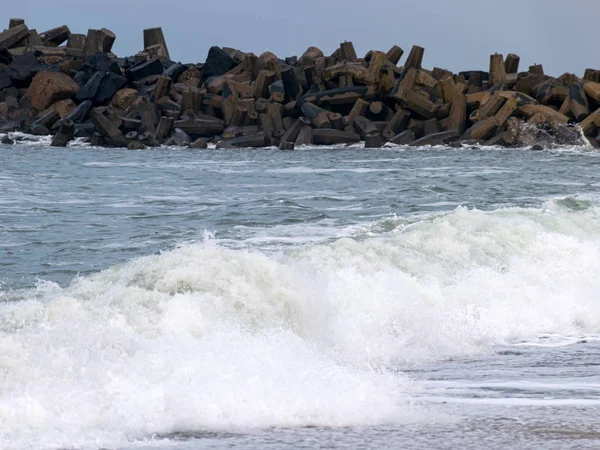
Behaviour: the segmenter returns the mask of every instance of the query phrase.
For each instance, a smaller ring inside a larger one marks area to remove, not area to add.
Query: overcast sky
[[[269,50],[281,57],[299,55],[310,45],[318,46],[328,55],[344,40],[353,41],[358,54],[363,55],[370,49],[387,51],[394,43],[406,50],[402,63],[414,43],[425,47],[424,67],[429,68],[436,66],[456,71],[471,69],[488,69],[490,53],[518,53],[521,57],[520,70],[526,70],[531,63],[543,63],[546,73],[557,76],[567,71],[582,76],[586,67],[600,68],[600,46],[598,37],[600,0],[502,0],[498,1],[480,0],[201,0],[22,0],[3,2],[2,10],[7,26],[9,17],[23,17],[29,27],[41,31],[63,24],[68,24],[72,32],[85,33],[88,28],[109,28],[118,36],[113,50],[121,57],[141,51],[143,44],[142,29],[162,25],[172,59],[184,62],[203,62],[211,45],[234,47],[257,54]]]

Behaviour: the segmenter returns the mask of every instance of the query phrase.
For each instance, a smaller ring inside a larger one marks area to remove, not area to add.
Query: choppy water
[[[173,448],[179,450],[235,447],[245,449],[316,448],[599,448],[600,442],[600,153],[569,149],[552,152],[449,149],[405,150],[196,151],[169,149],[138,152],[77,148],[59,150],[34,144],[0,149],[0,449]]]

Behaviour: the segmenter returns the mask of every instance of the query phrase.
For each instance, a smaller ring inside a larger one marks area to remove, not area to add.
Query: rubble
[[[474,142],[509,147],[571,145],[583,144],[583,134],[596,143],[600,127],[600,70],[587,69],[582,79],[570,73],[556,78],[546,75],[541,64],[530,65],[527,72],[519,72],[520,58],[517,54],[491,54],[488,72],[473,69],[455,74],[438,66],[430,70],[423,67],[425,49],[415,44],[402,64],[404,50],[396,44],[386,52],[371,50],[363,57],[358,55],[352,42],[342,42],[330,57],[317,47],[310,47],[299,57],[280,58],[269,51],[258,55],[230,48],[211,47],[204,63],[192,64],[172,61],[162,28],[143,29],[143,49],[136,55],[120,59],[110,52],[117,37],[108,28],[92,29],[79,35],[64,24],[40,33],[28,28],[24,19],[13,18],[0,34],[0,130],[53,135],[53,146],[65,146],[75,137],[87,138],[95,146],[115,146],[140,150],[161,145],[189,146],[198,149],[207,148],[210,142],[223,149],[273,147],[289,150],[308,145],[350,145],[364,141],[365,149],[379,148],[387,144],[418,147],[426,145],[457,146]]]

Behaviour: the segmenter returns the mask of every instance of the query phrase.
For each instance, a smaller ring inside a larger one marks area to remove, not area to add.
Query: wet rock
[[[4,135],[0,141],[1,144],[8,145],[12,145],[16,142],[7,135],[5,137]]]
[[[91,112],[91,118],[97,130],[101,135],[108,146],[119,147],[125,147],[126,143],[125,139],[117,124],[109,119],[108,117],[104,116],[100,110],[97,108]]]
[[[451,142],[458,139],[461,135],[460,131],[456,130],[449,131],[441,132],[429,134],[420,139],[410,143],[409,145],[414,147],[427,146],[446,145]]]
[[[75,130],[74,123],[70,120],[66,119],[59,122],[59,129],[56,135],[52,138],[51,146],[56,147],[66,147],[69,141],[74,140],[74,134]]]
[[[330,129],[314,129],[313,132],[313,143],[316,145],[328,145],[351,144],[355,144],[360,142],[360,136],[355,133],[338,130]]]
[[[190,148],[197,149],[206,149],[208,148],[208,144],[206,140],[202,138],[199,138],[190,144]]]
[[[414,132],[411,130],[407,130],[402,132],[390,139],[389,138],[389,142],[398,145],[407,145],[415,141],[416,137]]]
[[[147,148],[145,144],[144,144],[138,140],[132,140],[127,144],[127,148],[130,150],[142,150]]]
[[[68,99],[72,97],[79,91],[79,87],[69,76],[62,73],[41,71],[33,79],[31,85],[27,91],[27,95],[30,100],[33,107],[39,111],[43,110],[59,100]]]

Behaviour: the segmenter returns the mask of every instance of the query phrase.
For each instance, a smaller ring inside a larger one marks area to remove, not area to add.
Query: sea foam
[[[34,290],[3,292],[0,307],[0,447],[8,449],[117,447],[158,434],[203,430],[225,430],[282,426],[343,426],[389,424],[433,419],[430,413],[410,401],[423,386],[401,373],[426,362],[483,355],[499,344],[518,344],[547,333],[563,337],[600,334],[600,210],[594,201],[571,198],[549,201],[540,209],[505,208],[490,213],[463,208],[415,222],[398,219],[396,226],[373,224],[345,239],[287,249],[278,254],[224,247],[212,239],[117,265],[94,275],[78,278],[65,288],[43,281]]]

